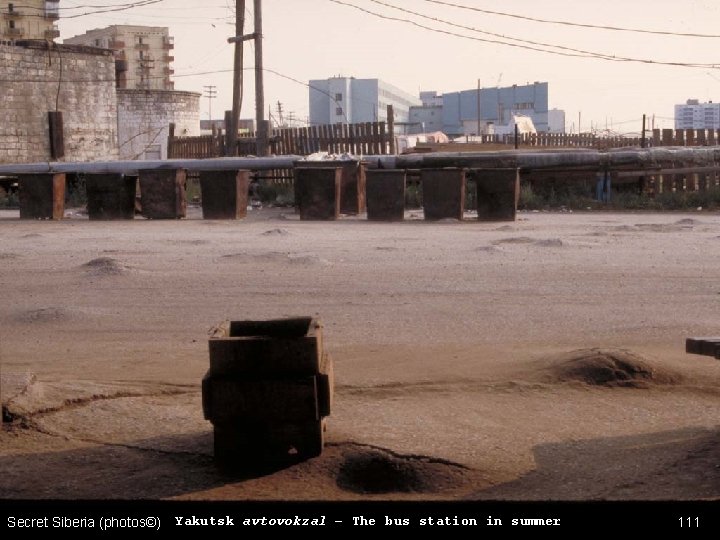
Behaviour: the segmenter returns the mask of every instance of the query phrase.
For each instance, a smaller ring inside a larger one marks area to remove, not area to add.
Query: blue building
[[[546,132],[550,130],[548,122],[548,82],[535,82],[534,84],[521,86],[516,85],[500,88],[484,88],[480,90],[480,116],[481,126],[492,123],[496,125],[507,125],[511,120],[512,114],[521,114],[531,117],[538,132]],[[443,103],[442,112],[443,130],[448,136],[460,136],[469,132],[477,134],[478,110],[478,89],[447,93],[442,95]]]

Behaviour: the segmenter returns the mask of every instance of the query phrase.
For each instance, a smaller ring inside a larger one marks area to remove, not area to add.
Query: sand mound
[[[115,259],[110,257],[100,257],[91,260],[88,262],[82,265],[83,268],[94,275],[119,275],[128,271],[128,267],[124,266]]]
[[[558,238],[541,239],[537,240],[529,237],[519,236],[521,237],[510,237],[493,241],[492,243],[496,245],[507,244],[533,244],[542,247],[559,247],[563,246],[562,240]]]
[[[327,266],[331,264],[329,261],[314,254],[303,254],[301,255],[288,255],[287,261],[292,264],[302,266]]]
[[[278,252],[269,252],[265,253],[255,254],[244,253],[226,254],[221,257],[225,259],[231,259],[239,262],[248,264],[253,263],[287,263],[300,266],[326,266],[331,264],[330,261],[313,254],[294,254]]]
[[[534,244],[543,247],[562,247],[563,243],[561,239],[557,238],[551,238],[547,239],[537,240]]]
[[[629,351],[620,349],[594,349],[577,350],[567,353],[557,360],[550,369],[557,381],[577,381],[596,386],[641,388],[656,384],[678,384],[683,377],[673,371],[653,366],[649,361]]]
[[[493,242],[493,244],[527,244],[535,242],[532,238],[522,236],[520,237],[512,237],[500,239]]]
[[[15,320],[22,323],[51,323],[68,321],[76,318],[76,314],[62,307],[46,307],[24,311],[19,313],[15,316]]]
[[[489,245],[487,246],[480,246],[474,249],[478,252],[491,253],[500,253],[502,250],[497,247],[493,245]]]
[[[467,483],[470,470],[460,465],[427,457],[405,456],[376,448],[355,447],[345,453],[339,470],[336,483],[341,489],[355,493],[368,494],[407,493],[429,493],[441,491],[449,488],[456,489],[463,483]]]
[[[210,240],[200,239],[191,239],[189,240],[181,240],[175,241],[172,243],[179,245],[205,245],[210,244]]]
[[[286,236],[290,234],[286,229],[278,228],[274,228],[261,233],[264,236]]]

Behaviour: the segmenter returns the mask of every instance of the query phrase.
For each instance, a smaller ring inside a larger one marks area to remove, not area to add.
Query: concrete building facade
[[[548,118],[548,82],[535,82],[534,84],[521,86],[515,85],[509,87],[476,89],[447,93],[443,94],[443,130],[449,137],[463,135],[465,121],[480,121],[482,126],[483,121],[497,125],[506,125],[510,123],[514,114],[530,116],[538,132],[545,132],[549,131]],[[480,95],[480,113],[478,116],[478,91]]]
[[[443,130],[443,106],[440,104],[424,104],[419,106],[411,106],[409,113],[409,120],[408,133],[431,133]]]
[[[5,1],[0,6],[0,41],[27,40],[53,40],[60,35],[56,23],[59,18],[59,0],[16,0],[12,2]]]
[[[701,103],[696,99],[690,99],[683,105],[675,105],[675,129],[720,129],[720,103],[706,102],[708,103]]]
[[[310,125],[345,123],[374,122],[387,121],[387,106],[392,104],[396,126],[407,124],[410,118],[409,111],[411,106],[421,104],[419,99],[379,79],[356,79],[352,77],[335,77],[327,79],[309,81],[309,99]]]
[[[565,112],[566,111],[554,108],[548,111],[548,133],[566,133],[566,119]]]
[[[88,161],[118,158],[117,131],[117,108],[114,60],[111,51],[87,47],[53,44],[42,41],[19,41],[12,44],[0,44],[0,147],[0,163],[19,163],[51,160],[50,129],[48,112],[61,112],[63,121],[64,161]]]
[[[175,134],[179,136],[200,136],[200,93],[193,92],[132,89],[117,89],[117,100],[118,104],[117,119],[119,146],[119,158],[127,160],[144,159],[166,159],[170,123],[175,123]]]
[[[175,73],[171,66],[174,59],[170,52],[174,49],[174,42],[166,27],[156,27],[125,25],[116,25],[92,30],[84,34],[66,39],[63,43],[76,44],[111,49],[115,58],[117,87],[122,89],[173,90],[175,86],[170,77]]]

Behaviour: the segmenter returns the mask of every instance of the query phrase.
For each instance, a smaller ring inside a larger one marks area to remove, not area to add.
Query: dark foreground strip
[[[334,534],[352,529],[372,534],[382,529],[399,532],[407,529],[454,533],[467,532],[477,535],[496,537],[509,534],[536,535],[539,529],[577,533],[586,532],[625,532],[630,528],[641,527],[644,533],[666,532],[719,531],[720,521],[716,501],[686,502],[663,501],[659,502],[404,502],[381,501],[363,502],[211,502],[159,501],[63,501],[52,500],[32,501],[1,500],[0,506],[2,538],[14,538],[29,533],[41,535],[68,532],[76,537],[113,535],[153,536],[191,532],[230,535],[237,538],[252,530],[287,530],[312,529],[313,534],[328,532]]]

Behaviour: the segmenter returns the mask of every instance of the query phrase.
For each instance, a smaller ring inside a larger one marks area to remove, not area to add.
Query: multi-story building
[[[352,77],[335,77],[327,79],[309,81],[309,99],[310,125],[387,121],[387,106],[392,104],[395,124],[399,127],[407,124],[409,120],[409,111],[411,106],[421,104],[419,99],[379,79],[356,79]]]
[[[1,20],[0,33],[0,41],[31,40],[53,40],[60,35],[56,23],[59,18],[59,0],[18,0],[14,2],[0,3],[0,16]]]
[[[66,39],[63,43],[84,45],[112,49],[116,60],[116,84],[118,88],[127,89],[171,90],[175,87],[170,77],[174,74],[171,64],[175,59],[171,54],[174,44],[173,38],[169,36],[167,27],[155,27],[124,25],[115,25],[108,27],[89,31],[84,34]]]
[[[406,132],[410,134],[431,133],[443,130],[443,118],[442,116],[443,104],[442,96],[438,95],[436,91],[421,91],[419,95],[421,104],[411,106],[409,112],[409,123]]]
[[[549,131],[548,118],[548,82],[535,82],[534,84],[521,86],[515,85],[508,87],[475,89],[443,94],[443,131],[450,136],[463,135],[464,131],[463,127],[467,121],[475,121],[476,126],[480,120],[480,126],[484,123],[501,126],[510,124],[513,116],[518,114],[529,116],[538,132],[545,132]],[[478,115],[478,103],[480,108]]]
[[[675,105],[675,129],[720,129],[720,103],[714,103],[711,101],[707,103],[701,103],[696,99],[688,99],[685,105]]]
[[[566,133],[565,123],[566,125],[565,111],[555,108],[548,111],[548,133]]]

